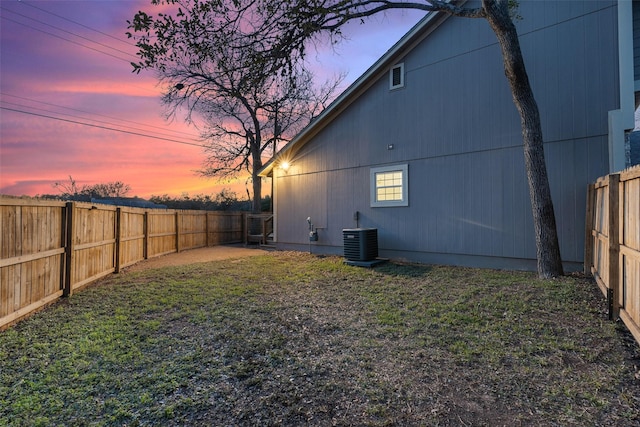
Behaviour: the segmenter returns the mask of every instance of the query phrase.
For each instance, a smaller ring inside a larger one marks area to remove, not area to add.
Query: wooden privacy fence
[[[76,290],[104,276],[145,259],[189,249],[244,241],[244,213],[146,209],[84,203],[0,198],[0,328],[65,295],[70,295]]]
[[[592,274],[609,303],[609,319],[622,319],[638,342],[640,343],[640,165],[619,173],[600,178],[588,188],[585,249],[585,273]]]

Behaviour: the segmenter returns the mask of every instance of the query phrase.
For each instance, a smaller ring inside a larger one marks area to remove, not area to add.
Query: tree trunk
[[[484,0],[483,4],[487,20],[495,33],[502,51],[505,73],[511,87],[514,102],[521,118],[525,164],[529,188],[534,225],[537,255],[537,269],[539,277],[548,278],[562,275],[563,271],[559,247],[553,204],[548,179],[544,153],[542,131],[538,107],[531,88],[522,55],[517,32],[509,13],[506,1],[500,2]]]
[[[251,147],[252,161],[252,176],[253,196],[252,209],[254,213],[261,213],[261,204],[262,198],[261,194],[262,184],[262,180],[258,173],[262,167],[262,161],[259,148],[254,146]]]

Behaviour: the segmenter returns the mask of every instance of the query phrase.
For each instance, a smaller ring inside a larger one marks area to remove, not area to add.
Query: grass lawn
[[[263,256],[113,275],[0,333],[0,426],[148,425],[161,426],[298,425],[569,426],[640,426],[640,349],[621,325],[606,320],[604,299],[593,282],[575,277],[540,282],[530,273],[388,263],[370,270],[344,265],[341,258],[277,251]]]

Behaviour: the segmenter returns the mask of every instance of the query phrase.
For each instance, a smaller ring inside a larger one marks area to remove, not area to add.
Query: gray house
[[[499,46],[487,22],[432,13],[421,21],[262,169],[261,176],[273,177],[274,237],[278,249],[310,250],[315,253],[342,254],[345,237],[343,229],[376,228],[379,256],[428,263],[536,270],[536,255],[532,218],[524,164],[520,122],[504,73]],[[632,1],[552,1],[520,1],[518,28],[523,53],[541,115],[550,183],[555,206],[562,257],[567,270],[580,269],[583,261],[586,191],[589,181],[626,167],[625,133],[634,127],[634,94],[640,83],[634,75],[634,19],[640,11]],[[317,241],[310,241],[307,217],[317,232]],[[636,76],[640,74],[640,61],[636,61]]]

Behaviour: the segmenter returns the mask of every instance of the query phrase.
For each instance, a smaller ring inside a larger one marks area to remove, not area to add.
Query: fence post
[[[68,214],[67,210],[66,205],[61,209],[61,221],[59,225],[61,232],[60,246],[64,251],[61,255],[61,262],[59,282],[59,290],[62,290],[64,292],[66,281],[66,259],[67,243],[67,239],[68,229],[67,231]]]
[[[625,198],[627,191],[625,184],[625,176],[618,175],[617,191],[618,195],[617,216],[618,227],[616,228],[617,266],[617,300],[615,305],[617,319],[621,309],[625,309],[625,298],[629,295],[626,291],[625,286],[627,282],[627,274],[625,271],[625,259],[622,247],[628,243],[625,239],[625,228],[627,217],[625,210]]]
[[[608,214],[609,220],[608,228],[609,256],[608,276],[609,280],[608,286],[611,293],[610,310],[609,317],[612,321],[619,317],[620,305],[619,301],[620,297],[619,253],[620,249],[619,222],[619,186],[620,178],[619,174],[610,174],[608,177],[608,200],[609,210]]]
[[[207,248],[208,247],[210,246],[209,229],[209,212],[207,211],[205,211],[205,228],[206,238],[205,243]]]
[[[591,267],[593,263],[594,240],[593,237],[595,202],[595,185],[592,183],[588,185],[586,207],[585,230],[584,253],[584,260],[583,271],[585,275],[590,276],[591,274]]]
[[[248,235],[247,226],[247,216],[248,216],[246,212],[242,212],[240,215],[240,219],[241,225],[240,225],[242,236],[241,238],[246,246],[248,238],[247,233]]]
[[[75,234],[74,220],[75,202],[67,202],[65,207],[66,215],[66,231],[65,254],[65,277],[63,289],[63,296],[67,297],[72,295],[73,276],[73,265],[75,258],[75,245],[74,232]]]
[[[116,207],[115,228],[115,246],[114,250],[115,262],[115,273],[120,273],[120,264],[121,264],[120,260],[121,256],[120,252],[121,248],[121,207]]]
[[[248,243],[248,235],[249,225],[248,223],[249,219],[247,214],[243,212],[242,215],[242,225],[243,241],[246,246]]]
[[[149,212],[145,210],[144,217],[143,233],[144,235],[144,259],[148,259],[149,257],[149,251],[150,239],[149,234],[150,230],[149,221]]]
[[[175,214],[175,218],[176,238],[176,252],[180,253],[180,212],[176,210]]]

